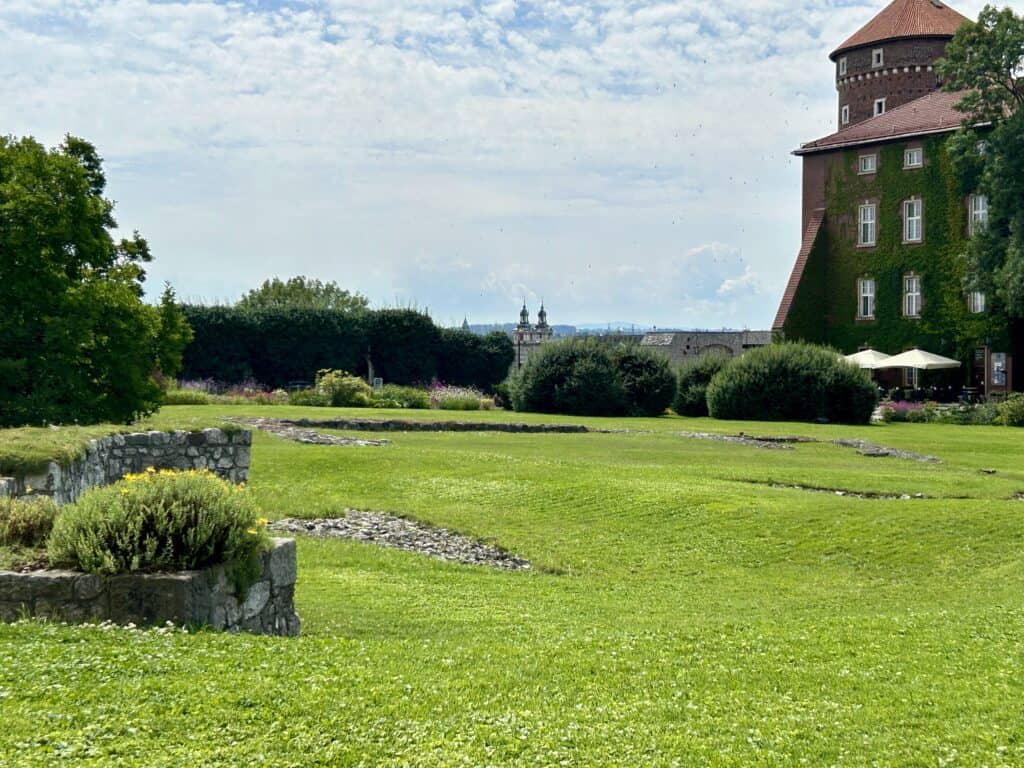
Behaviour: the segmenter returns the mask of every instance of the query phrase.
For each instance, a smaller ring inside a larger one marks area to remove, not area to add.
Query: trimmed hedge
[[[735,360],[713,377],[707,388],[707,401],[710,414],[713,418],[726,419],[807,421],[826,420],[830,422],[868,424],[878,401],[877,390],[868,373],[842,359],[834,349],[801,343],[783,343],[755,349]]]
[[[704,354],[689,362],[679,371],[678,386],[674,403],[674,409],[678,415],[696,417],[709,416],[707,401],[707,387],[714,376],[732,361],[726,354],[710,352]]]
[[[235,307],[185,306],[184,310],[195,336],[184,352],[182,377],[188,379],[210,379],[229,384],[253,379],[270,388],[286,387],[297,382],[312,382],[320,369],[345,370],[364,377],[368,372],[367,356],[373,361],[374,374],[395,385],[428,384],[436,376],[448,383],[489,391],[506,376],[514,356],[511,340],[501,331],[481,337],[464,332],[438,329],[427,315],[414,310],[394,309],[352,313],[325,309],[283,309],[252,312]]]

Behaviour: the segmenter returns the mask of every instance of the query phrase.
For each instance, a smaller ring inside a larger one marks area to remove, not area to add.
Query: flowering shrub
[[[315,387],[317,393],[329,399],[331,405],[337,407],[365,407],[370,405],[373,394],[372,388],[361,378],[339,370],[323,369],[318,372]]]
[[[881,406],[881,414],[883,421],[887,423],[900,422],[918,422],[924,420],[924,407],[922,403],[917,403],[902,401],[892,401]]]
[[[383,387],[380,393],[375,394],[372,403],[374,407],[383,408],[395,408],[426,409],[431,407],[431,400],[430,393],[424,389],[388,384]]]
[[[1024,426],[1024,395],[1019,393],[1015,393],[1008,396],[1006,400],[998,404],[997,410],[1000,423],[1009,426],[1019,427]]]
[[[40,547],[44,544],[51,531],[59,510],[51,498],[43,496],[0,499],[0,546]]]
[[[206,471],[149,470],[144,473],[127,476],[118,483],[86,492],[76,503],[65,507],[53,526],[47,545],[50,561],[92,573],[107,574],[201,569],[216,564],[226,564],[241,592],[260,575],[259,554],[269,543],[264,520],[258,517],[256,505],[243,487],[233,485]]]
[[[430,391],[430,407],[437,409],[462,411],[481,410],[483,397],[482,393],[471,387],[460,387],[437,384]],[[491,407],[493,407],[493,401],[491,401]]]

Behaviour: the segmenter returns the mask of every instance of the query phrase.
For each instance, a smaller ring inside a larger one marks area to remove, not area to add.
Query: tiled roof
[[[965,116],[953,107],[963,98],[963,92],[953,92],[935,91],[877,116],[845,128],[828,136],[802,145],[795,153],[799,155],[867,143],[918,135],[947,132],[959,128]]]
[[[919,37],[952,37],[960,26],[970,20],[938,0],[895,0],[866,25],[836,49],[831,55],[833,59],[844,51],[893,39]]]
[[[825,209],[820,209],[811,213],[798,255],[772,327],[772,331],[782,331],[788,316],[799,285],[801,281],[811,252],[824,219]]]

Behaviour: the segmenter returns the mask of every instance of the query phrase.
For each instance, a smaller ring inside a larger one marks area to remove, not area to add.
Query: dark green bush
[[[56,520],[46,545],[51,562],[88,572],[103,574],[189,570],[225,563],[242,592],[260,575],[260,552],[269,545],[264,521],[258,518],[256,506],[248,492],[205,471],[162,471],[131,475],[113,485],[88,491],[74,504],[66,506]]]
[[[673,407],[677,414],[692,417],[708,416],[707,396],[707,387],[713,377],[729,364],[731,358],[721,353],[710,352],[701,355],[695,359],[686,363],[679,371],[678,386]]]
[[[613,350],[612,357],[616,369],[625,390],[630,415],[639,416],[661,416],[672,403],[677,390],[677,380],[667,357],[644,347],[620,345]]]
[[[43,496],[13,499],[0,499],[0,545],[39,548],[44,544],[52,529],[59,510],[57,506],[51,498]]]
[[[615,366],[611,351],[594,340],[569,339],[545,344],[531,354],[523,366],[512,378],[509,385],[513,407],[518,411],[583,415],[622,415],[628,411],[628,403],[625,388]]]
[[[715,375],[707,387],[707,401],[711,417],[724,419],[815,421],[821,419],[841,423],[868,423],[877,404],[877,390],[868,373],[842,360],[833,349],[802,343],[786,343],[772,345],[752,350]]]

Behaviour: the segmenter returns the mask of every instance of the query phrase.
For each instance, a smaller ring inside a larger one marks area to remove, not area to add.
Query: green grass
[[[271,517],[336,514],[348,506],[406,514],[494,541],[536,563],[534,573],[502,573],[349,542],[300,539],[298,601],[304,625],[301,639],[71,627],[32,622],[0,627],[0,766],[97,765],[448,766],[452,765],[1009,766],[1024,765],[1024,502],[1009,500],[1024,487],[1024,430],[904,424],[864,427],[734,423],[681,419],[601,420],[468,411],[459,418],[579,423],[634,430],[619,434],[392,433],[383,449],[299,445],[257,433],[250,486]],[[679,437],[682,430],[853,437],[940,456],[942,465],[872,458],[826,443],[773,451]],[[184,406],[165,409],[151,421],[155,427],[185,425],[220,415],[327,416],[337,409]],[[767,487],[772,482],[861,491],[926,493],[931,499],[885,502]],[[450,413],[345,411],[346,415],[449,418]]]

